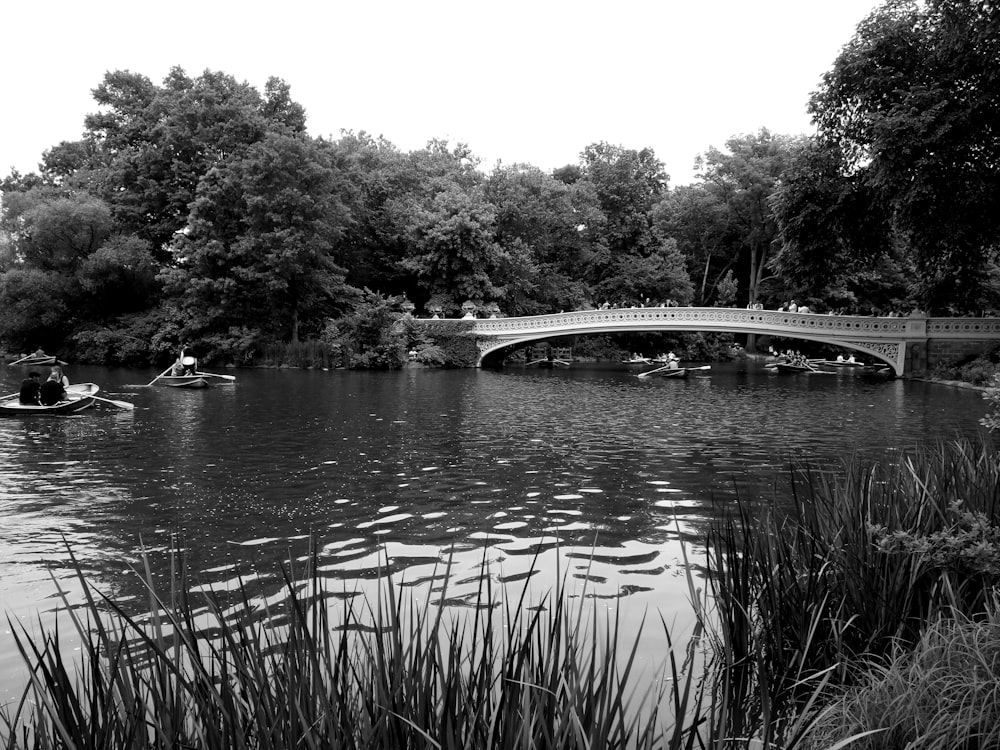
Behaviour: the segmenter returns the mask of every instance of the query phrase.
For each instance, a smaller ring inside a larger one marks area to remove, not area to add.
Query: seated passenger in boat
[[[50,380],[58,380],[64,387],[68,387],[70,384],[69,378],[65,376],[59,365],[54,365],[51,369],[49,377]]]
[[[21,383],[19,394],[19,403],[29,405],[36,405],[39,403],[40,381],[40,373],[32,371],[26,379]]]
[[[53,372],[45,382],[41,384],[40,388],[39,397],[40,403],[45,406],[51,406],[56,404],[61,401],[66,399],[66,390],[58,373]]]
[[[679,359],[672,351],[667,354],[667,365],[668,369],[679,369]]]

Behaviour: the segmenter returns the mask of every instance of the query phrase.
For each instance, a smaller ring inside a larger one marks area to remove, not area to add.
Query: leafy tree
[[[412,251],[402,262],[403,267],[412,272],[427,293],[449,295],[463,299],[497,300],[503,297],[504,289],[495,279],[507,255],[494,238],[495,209],[485,199],[481,190],[469,192],[452,183],[436,195],[427,205],[412,205],[407,229]]]
[[[875,10],[858,28],[809,102],[821,138],[843,154],[845,175],[857,176],[888,210],[893,243],[900,243],[913,260],[917,275],[913,291],[926,308],[964,312],[987,304],[984,268],[997,257],[1000,229],[1000,115],[1000,10],[996,3],[967,0],[892,0]]]
[[[12,238],[15,257],[29,267],[41,270],[72,274],[81,262],[99,248],[110,235],[113,227],[110,208],[99,199],[80,191],[66,191],[45,187],[36,187],[24,192],[13,192],[4,196],[3,225]]]
[[[147,309],[150,300],[158,298],[160,289],[157,277],[160,267],[154,259],[147,242],[136,237],[115,235],[83,261],[77,275],[95,319],[104,322],[124,314],[139,312]]]
[[[86,116],[86,139],[94,155],[89,159],[90,170],[79,170],[76,184],[86,184],[113,206],[122,232],[136,234],[149,242],[155,254],[164,254],[176,232],[184,228],[200,180],[212,169],[245,152],[252,145],[263,140],[267,133],[295,133],[304,131],[304,109],[291,100],[288,85],[276,78],[269,79],[263,98],[250,84],[237,82],[232,76],[207,70],[195,79],[190,77],[178,66],[172,69],[161,86],[153,85],[147,77],[125,71],[109,72],[93,94],[102,111]]]
[[[359,369],[400,369],[407,360],[408,327],[399,320],[399,314],[395,311],[401,299],[386,297],[365,289],[354,310],[335,321],[328,322],[322,337],[335,351],[340,353],[346,366]]]
[[[690,298],[690,280],[686,269],[669,257],[677,252],[677,246],[654,230],[653,215],[667,188],[668,178],[661,163],[651,149],[633,150],[598,142],[587,147],[581,155],[586,180],[592,184],[603,216],[599,241],[594,243],[587,279],[596,299],[632,303],[671,297]],[[663,274],[664,269],[672,269],[675,275]],[[657,257],[665,252],[667,257]]]
[[[511,314],[532,314],[561,310],[573,310],[593,302],[582,275],[590,261],[595,230],[604,222],[590,182],[566,184],[529,165],[498,166],[491,173],[486,186],[486,197],[496,208],[496,240],[504,247],[525,259],[529,275],[519,278],[520,288],[508,293],[504,310]]]
[[[200,183],[186,234],[177,241],[174,266],[162,275],[169,294],[178,299],[191,335],[214,334],[221,343],[229,340],[229,334],[250,320],[262,334],[296,342],[303,329],[317,334],[327,316],[348,308],[352,292],[344,283],[344,271],[334,261],[336,245],[350,216],[339,198],[339,176],[327,161],[325,151],[305,136],[269,134],[264,140],[212,170]]]
[[[59,351],[65,340],[70,312],[67,301],[70,297],[69,283],[66,277],[59,273],[32,268],[24,267],[12,269],[0,274],[0,339],[16,350],[28,350],[40,346],[50,351]]]
[[[769,262],[777,248],[779,228],[769,202],[785,169],[804,144],[804,138],[776,135],[762,128],[758,133],[731,137],[726,144],[727,153],[711,147],[699,160],[705,192],[722,210],[716,215],[722,222],[720,235],[724,236],[735,267],[745,280],[742,287],[751,303],[757,302],[761,294],[762,284],[766,281]]]
[[[732,228],[725,205],[721,203],[701,184],[673,188],[654,208],[652,214],[653,225],[659,236],[673,239],[686,261],[688,273],[696,279],[697,286],[692,288],[691,298],[683,298],[678,295],[668,295],[685,304],[693,299],[696,303],[707,304],[720,280],[735,266],[736,258],[729,250],[732,239]]]
[[[778,223],[781,247],[771,263],[792,295],[799,300],[811,294],[822,298],[836,307],[859,309],[906,307],[907,287],[904,277],[912,268],[897,242],[893,244],[887,207],[865,181],[856,174],[845,173],[843,156],[836,147],[813,140],[786,169],[781,182],[770,201]]]
[[[422,294],[412,275],[402,267],[401,262],[407,252],[404,210],[406,199],[419,185],[419,178],[411,160],[384,138],[375,138],[363,132],[356,134],[347,130],[331,146],[331,157],[346,181],[345,201],[350,208],[353,220],[347,228],[340,244],[340,257],[348,273],[347,280],[353,287],[378,289],[390,294],[417,298]]]

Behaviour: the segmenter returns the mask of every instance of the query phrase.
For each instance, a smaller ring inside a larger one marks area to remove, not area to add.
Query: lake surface
[[[133,413],[104,406],[73,417],[0,419],[0,608],[29,628],[60,608],[52,576],[68,588],[71,601],[78,599],[65,544],[100,589],[126,600],[143,600],[137,570],[143,548],[150,552],[155,577],[167,577],[167,549],[182,547],[188,568],[199,584],[219,590],[235,587],[241,576],[255,576],[255,592],[267,597],[281,590],[280,565],[307,555],[311,534],[317,541],[322,572],[333,588],[367,591],[383,566],[415,591],[426,589],[452,557],[447,600],[456,605],[473,602],[483,561],[497,582],[524,579],[541,544],[532,582],[544,589],[568,574],[584,595],[611,606],[687,617],[683,539],[697,556],[708,521],[743,497],[783,495],[791,462],[806,459],[829,467],[858,450],[869,456],[888,455],[937,438],[976,432],[987,407],[979,392],[911,381],[869,383],[848,370],[828,375],[775,375],[753,361],[713,366],[711,373],[685,380],[639,379],[625,366],[577,364],[566,370],[408,370],[392,373],[238,370],[236,383],[201,391],[133,387],[151,380],[155,372],[78,367],[67,370],[74,382],[97,381],[106,397],[133,400]],[[6,621],[0,621],[0,671],[18,664]],[[2,392],[16,391],[24,372],[21,367],[0,367]],[[0,680],[0,702],[11,688]]]

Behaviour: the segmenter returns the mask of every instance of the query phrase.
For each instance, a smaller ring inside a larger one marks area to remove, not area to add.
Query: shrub
[[[992,748],[1000,747],[1000,607],[994,601],[981,621],[967,617],[940,618],[924,632],[913,649],[896,646],[889,661],[872,663],[854,688],[844,691],[824,710],[803,744],[803,748],[829,748],[854,736],[849,748],[860,750]]]

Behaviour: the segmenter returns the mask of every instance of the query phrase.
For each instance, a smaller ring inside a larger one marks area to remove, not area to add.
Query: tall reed
[[[768,743],[776,732],[792,743],[805,734],[817,716],[817,690],[850,684],[857,678],[856,664],[916,644],[929,622],[957,613],[972,617],[982,614],[1000,577],[1000,458],[988,441],[961,440],[916,451],[888,465],[855,458],[837,478],[806,469],[795,473],[792,504],[741,502],[737,518],[717,523],[710,533],[709,549],[721,691],[716,699],[734,702],[735,710],[724,710],[727,736],[755,736]]]
[[[192,596],[182,565],[176,568],[166,597],[155,590],[147,567],[150,615],[139,620],[86,584],[86,607],[66,610],[84,646],[82,664],[66,663],[58,627],[39,640],[22,631],[17,634],[18,648],[32,669],[31,682],[19,704],[0,713],[4,747],[178,748],[185,747],[291,748],[296,747],[399,748],[692,748],[696,734],[684,725],[698,694],[692,658],[669,659],[669,674],[637,673],[636,643],[621,648],[616,617],[602,618],[582,603],[571,609],[565,583],[538,602],[529,601],[527,587],[511,599],[484,574],[474,606],[458,613],[445,606],[447,587],[423,600],[403,599],[388,575],[376,602],[348,596],[339,605],[326,588],[314,560],[310,572],[300,579],[286,572],[286,599],[278,610],[250,597],[242,585],[236,602],[225,603],[215,595]],[[659,712],[672,691],[671,708],[682,721],[674,726]]]

